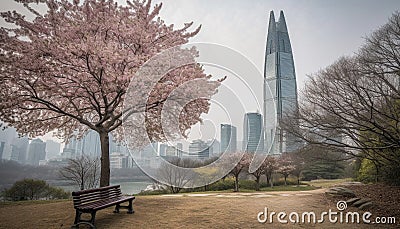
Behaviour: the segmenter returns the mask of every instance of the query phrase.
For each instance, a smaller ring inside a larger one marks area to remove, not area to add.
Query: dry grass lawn
[[[266,207],[271,211],[301,212],[308,211],[321,212],[330,209],[337,210],[321,189],[310,191],[251,193],[229,193],[223,194],[219,193],[212,196],[188,196],[188,194],[181,196],[138,196],[134,204],[135,214],[126,214],[123,208],[119,214],[112,213],[112,208],[105,209],[98,212],[96,218],[96,228],[174,228],[279,228],[283,227],[288,228],[364,228],[368,226],[374,229],[373,225],[352,225],[327,223],[323,224],[280,224],[274,218],[274,224],[260,224],[257,220],[257,214]],[[8,205],[0,204],[0,228],[70,228],[73,222],[75,212],[71,201],[47,202],[28,202]]]

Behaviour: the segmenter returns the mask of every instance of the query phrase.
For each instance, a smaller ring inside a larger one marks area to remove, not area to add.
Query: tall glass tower
[[[258,113],[246,113],[244,117],[244,129],[243,134],[244,132],[243,145],[243,150],[246,152],[253,152],[251,153],[259,152],[263,152],[264,150],[264,142],[262,119],[262,115]]]
[[[265,143],[267,151],[271,147],[270,154],[280,154],[284,152],[290,152],[296,149],[296,141],[293,137],[286,133],[280,128],[280,124],[284,116],[290,112],[297,110],[298,105],[297,100],[297,92],[296,77],[292,51],[290,40],[283,11],[280,11],[279,19],[276,23],[273,10],[270,14],[265,56],[264,75],[264,119]]]
[[[228,124],[221,124],[221,139],[220,151],[221,153],[228,152],[236,152],[237,150],[237,132],[236,127]]]

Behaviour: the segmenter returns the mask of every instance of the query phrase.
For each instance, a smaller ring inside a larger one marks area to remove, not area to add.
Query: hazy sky
[[[298,86],[299,90],[304,86],[307,76],[331,64],[341,56],[346,55],[352,55],[363,43],[365,37],[380,26],[386,23],[391,14],[400,8],[400,0],[387,1],[357,0],[338,0],[334,1],[310,0],[273,0],[267,1],[221,0],[217,1],[209,0],[172,0],[163,2],[163,8],[160,15],[168,23],[173,23],[178,27],[185,22],[193,21],[195,26],[202,24],[201,32],[190,41],[194,42],[209,42],[224,45],[240,52],[256,65],[261,73],[263,69],[265,45],[270,11],[274,10],[276,20],[278,20],[280,10],[284,11],[294,56]],[[204,118],[212,120],[214,124],[203,128],[210,132],[212,126],[216,127],[216,134],[219,140],[219,122],[226,122],[226,117],[213,106],[209,114]],[[238,129],[238,140],[242,140],[243,117],[242,106],[238,106],[237,113],[229,113],[233,123]],[[250,77],[244,80],[254,80],[258,82],[250,82],[260,103],[262,100],[262,79],[255,79]],[[224,84],[233,87],[234,83],[228,78]],[[218,101],[229,97],[220,92]],[[246,111],[256,111],[257,107],[253,106],[251,110]],[[241,91],[236,89],[235,93],[241,95]],[[198,136],[196,127],[193,136]]]
[[[400,8],[400,0],[337,0],[333,1],[319,0],[272,0],[268,1],[222,0],[163,0],[152,3],[164,2],[160,15],[168,24],[174,23],[178,29],[186,22],[194,22],[194,28],[201,24],[202,28],[199,34],[190,41],[195,42],[208,42],[220,44],[236,50],[246,56],[262,73],[264,58],[264,54],[269,15],[270,10],[274,10],[276,19],[278,19],[280,10],[284,11],[294,56],[298,87],[300,91],[306,80],[306,75],[311,74],[331,64],[341,56],[353,54],[364,42],[363,38],[382,25],[386,23],[391,14]],[[238,139],[242,138],[241,134],[243,117],[245,111],[256,111],[257,107],[250,104],[250,108],[246,107],[244,111],[240,107],[235,114],[231,114],[232,123],[238,128]],[[226,121],[222,114],[214,104],[209,114],[204,118],[212,120],[217,138],[219,138],[219,124]],[[252,85],[257,85],[253,89],[260,102],[262,101],[262,79],[248,79]],[[1,0],[0,5],[1,11],[15,9],[17,5],[10,0]],[[241,86],[228,78],[225,83],[229,87]],[[206,122],[206,126],[200,129],[206,129],[212,127],[211,122]],[[197,138],[196,130],[194,128],[192,138]],[[229,96],[221,94],[221,101]],[[241,92],[234,89],[239,96]],[[0,25],[5,25],[2,20]]]

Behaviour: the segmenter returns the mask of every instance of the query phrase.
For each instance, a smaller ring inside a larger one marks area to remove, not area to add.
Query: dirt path
[[[257,221],[257,214],[267,207],[269,211],[279,212],[283,211],[288,214],[294,211],[300,213],[307,211],[313,211],[318,215],[323,211],[328,211],[329,208],[336,210],[336,206],[332,206],[321,189],[309,191],[248,193],[228,193],[196,194],[154,196],[139,196],[135,203],[135,215],[125,214],[122,210],[120,214],[112,214],[112,208],[102,210],[97,213],[96,220],[96,228],[205,228],[279,228],[283,227],[298,228],[314,228],[364,228],[368,225],[353,225],[327,223],[323,224],[280,224],[275,217],[273,225],[269,223],[262,224]],[[0,228],[70,228],[74,217],[74,210],[72,206],[72,201],[61,201],[63,202],[10,205],[0,205]]]

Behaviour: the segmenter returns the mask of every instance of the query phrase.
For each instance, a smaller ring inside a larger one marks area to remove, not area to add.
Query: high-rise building
[[[10,160],[18,161],[20,163],[26,163],[28,147],[29,145],[29,138],[27,137],[18,137],[13,140],[11,154]]]
[[[174,157],[178,156],[176,154],[177,151],[175,146],[171,145],[167,145],[165,153],[165,156],[170,157]]]
[[[11,127],[7,127],[6,129],[0,129],[0,159],[4,159],[9,160],[11,157],[12,150],[12,146],[13,140],[17,137],[18,133],[17,133],[15,128]],[[5,125],[5,124],[0,121],[0,126],[1,124]],[[2,125],[1,128],[3,127]]]
[[[273,10],[270,14],[265,56],[264,77],[264,114],[265,136],[265,142],[267,151],[271,147],[270,154],[280,154],[283,152],[290,152],[294,150],[297,145],[295,139],[280,128],[280,124],[284,115],[297,110],[298,105],[297,100],[297,90],[295,69],[291,45],[283,11],[280,11],[279,19],[276,23]]]
[[[45,160],[46,156],[46,152],[45,149],[47,144],[40,139],[33,139],[29,145],[28,150],[28,160],[29,164],[35,165],[39,165],[39,163],[41,160]]]
[[[110,155],[110,168],[112,169],[116,169],[127,168],[127,160],[128,160],[126,155],[122,153],[116,152],[112,152]]]
[[[203,140],[198,139],[192,141],[189,146],[189,152],[188,156],[189,158],[198,159],[208,159],[209,157],[209,145],[204,142]]]
[[[82,138],[81,143],[82,141],[82,148],[81,152],[86,155],[88,155],[92,157],[100,157],[101,155],[101,150],[100,137],[98,133],[95,131],[91,130]],[[110,144],[110,152],[116,151],[112,147],[112,138],[110,135],[112,134],[109,134]]]
[[[184,152],[183,151],[183,144],[181,143],[177,143],[176,148],[176,156],[178,157],[182,157]]]
[[[77,158],[84,154],[93,157],[101,157],[101,146],[99,134],[93,130],[89,130],[83,137],[79,139],[75,136],[71,137],[68,142],[65,146],[62,154],[64,158]],[[113,136],[109,133],[109,146],[110,152],[116,152],[121,153],[127,155],[128,151],[127,147],[121,143],[114,141]]]
[[[228,152],[235,152],[237,149],[237,131],[235,126],[228,124],[221,124],[221,128],[220,132],[221,136],[220,151],[221,153]]]
[[[219,141],[215,139],[210,139],[206,141],[206,143],[209,147],[209,153],[210,157],[219,156],[221,152],[221,145]]]
[[[168,146],[167,144],[160,144],[158,154],[160,156],[166,156],[166,150]]]
[[[246,152],[262,152],[264,149],[263,127],[262,122],[262,116],[260,113],[256,112],[257,113],[246,113],[244,117],[244,126],[243,131],[244,135],[243,142],[243,150]]]
[[[5,146],[5,141],[0,141],[0,161],[3,157]]]
[[[47,140],[46,143],[46,159],[49,160],[57,158],[59,155],[60,157],[60,143],[56,142],[52,140]]]

